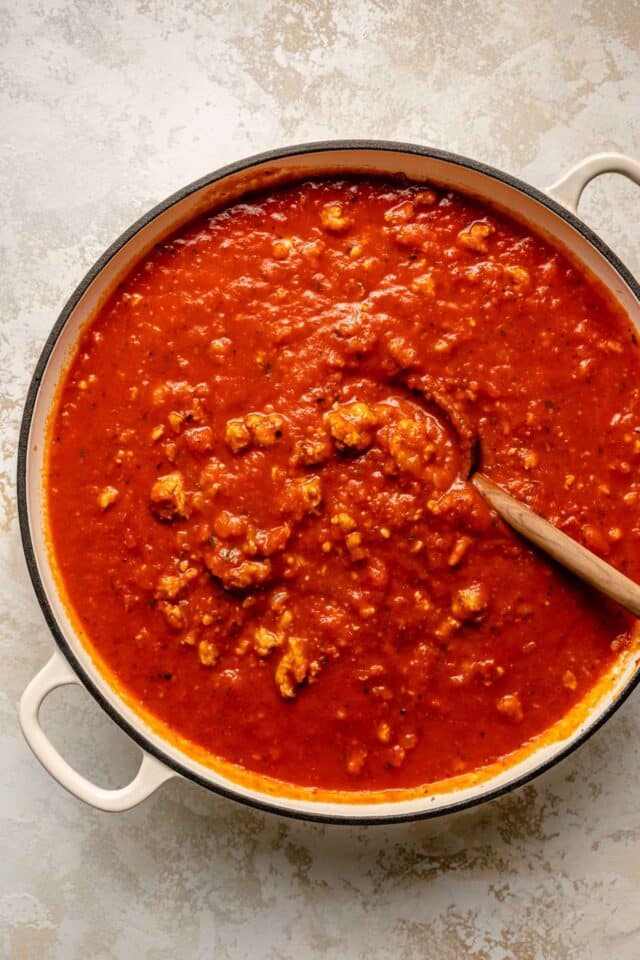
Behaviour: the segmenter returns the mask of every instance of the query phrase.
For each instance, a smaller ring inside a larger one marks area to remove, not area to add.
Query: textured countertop
[[[37,764],[19,734],[15,708],[23,687],[49,656],[53,645],[26,576],[17,529],[14,483],[16,438],[26,386],[45,337],[68,294],[105,246],[142,212],[179,186],[232,159],[276,145],[339,136],[394,138],[429,143],[487,161],[544,187],[587,153],[611,148],[640,156],[640,8],[637,2],[540,2],[329,0],[141,1],[0,1],[0,235],[0,340],[2,391],[0,402],[1,644],[0,699],[0,955],[11,960],[210,959],[223,960],[426,960],[586,960],[635,960],[640,954],[640,695],[636,693],[602,731],[559,768],[510,797],[452,819],[391,828],[352,828],[305,825],[252,811],[175,780],[139,808],[121,815],[97,813],[66,794]],[[125,782],[136,767],[137,751],[82,690],[52,694],[42,713],[47,730],[72,762],[107,786]],[[637,273],[640,192],[621,178],[605,177],[587,190],[580,211]]]

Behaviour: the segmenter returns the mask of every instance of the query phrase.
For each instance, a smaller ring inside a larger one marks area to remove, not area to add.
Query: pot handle
[[[640,163],[623,154],[611,152],[595,154],[588,157],[573,167],[562,177],[546,190],[549,195],[571,211],[576,214],[581,194],[591,180],[602,174],[609,173],[619,173],[640,185]]]
[[[72,794],[95,808],[105,811],[123,811],[132,808],[148,797],[163,783],[177,774],[143,750],[141,763],[135,778],[127,785],[118,789],[101,788],[88,780],[71,767],[48,739],[39,722],[39,714],[42,703],[49,693],[58,687],[72,684],[83,685],[61,654],[57,650],[49,661],[29,683],[20,700],[19,716],[21,728],[27,742],[34,754],[50,775]]]

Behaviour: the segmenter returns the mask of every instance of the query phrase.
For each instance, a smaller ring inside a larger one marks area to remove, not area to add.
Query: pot
[[[20,438],[18,462],[18,507],[24,552],[36,594],[57,646],[54,655],[27,687],[20,702],[20,723],[28,744],[48,772],[71,793],[98,809],[116,811],[132,808],[171,778],[186,778],[220,794],[284,815],[320,821],[358,823],[403,821],[453,812],[498,796],[526,782],[567,756],[611,716],[640,679],[637,650],[621,660],[581,705],[513,763],[437,785],[431,792],[406,799],[381,798],[380,802],[330,802],[293,789],[276,791],[265,782],[239,783],[225,772],[206,765],[163,737],[127,703],[99,671],[74,628],[57,585],[48,548],[43,474],[46,423],[54,402],[56,389],[83,327],[118,284],[153,247],[200,214],[235,200],[250,190],[272,186],[297,178],[350,172],[406,175],[409,179],[430,182],[476,196],[501,209],[545,235],[598,278],[640,329],[640,287],[610,249],[575,214],[585,184],[600,174],[617,171],[640,184],[640,164],[620,154],[599,154],[586,159],[544,192],[484,164],[435,149],[393,142],[332,141],[279,149],[229,165],[183,188],[138,220],[98,260],[69,299],[42,351],[27,397]],[[39,707],[52,689],[69,684],[83,685],[111,717],[142,748],[139,772],[127,786],[114,790],[99,788],[73,769],[50,742],[38,722]]]

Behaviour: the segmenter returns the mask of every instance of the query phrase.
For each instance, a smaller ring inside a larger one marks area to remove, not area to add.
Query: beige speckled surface
[[[129,222],[176,187],[225,162],[277,144],[334,136],[375,136],[427,142],[483,159],[543,186],[590,151],[612,148],[640,156],[640,5],[635,2],[427,2],[238,0],[232,2],[133,0],[22,0],[0,3],[0,205],[0,345],[3,389],[0,404],[1,639],[0,738],[3,773],[0,789],[0,955],[15,960],[106,960],[112,958],[251,960],[424,960],[507,960],[635,960],[640,952],[640,696],[636,695],[600,733],[560,768],[515,795],[452,820],[383,829],[332,828],[287,822],[244,809],[185,783],[171,782],[142,807],[123,815],[99,814],[65,794],[38,766],[19,735],[15,706],[23,688],[53,647],[28,582],[18,537],[14,501],[15,438],[28,379],[44,339],[67,295],[99,253]],[[74,763],[107,785],[125,781],[135,767],[136,751],[80,690],[52,695],[43,712],[47,730]],[[640,191],[613,177],[588,189],[581,210],[637,274]]]

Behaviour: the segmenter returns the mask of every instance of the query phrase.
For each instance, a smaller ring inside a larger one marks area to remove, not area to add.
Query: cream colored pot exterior
[[[602,173],[619,172],[640,184],[640,164],[620,154],[600,154],[587,158],[554,184],[545,195],[491,168],[438,151],[404,144],[353,141],[304,145],[256,157],[224,169],[184,189],[135,224],[97,263],[67,304],[44,350],[31,387],[24,415],[18,470],[20,520],[26,556],[35,590],[59,648],[26,689],[20,703],[20,722],[29,746],[49,773],[72,794],[101,810],[118,811],[137,805],[169,778],[184,776],[230,797],[290,816],[342,822],[385,822],[447,813],[493,797],[528,780],[568,754],[611,714],[640,678],[635,656],[624,662],[606,690],[571,734],[537,749],[520,762],[479,783],[412,799],[377,803],[332,803],[250,789],[205,766],[160,736],[120,698],[99,671],[73,628],[57,588],[48,553],[43,478],[45,430],[59,380],[82,330],[111,291],[154,246],[198,215],[234,200],[251,190],[305,177],[349,172],[405,175],[412,180],[429,181],[480,197],[531,225],[564,248],[606,286],[640,330],[640,290],[612,253],[574,216],[581,193],[588,182]],[[48,740],[38,721],[39,706],[53,689],[68,684],[83,684],[142,748],[142,761],[136,777],[128,786],[114,791],[97,787],[74,770]]]

